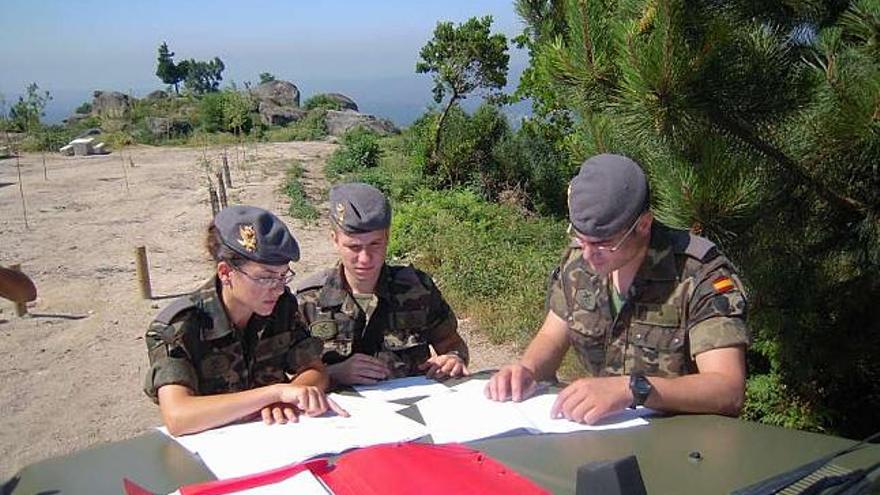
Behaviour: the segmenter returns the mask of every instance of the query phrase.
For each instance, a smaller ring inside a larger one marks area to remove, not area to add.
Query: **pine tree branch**
[[[780,150],[760,138],[755,130],[749,125],[729,117],[719,111],[709,111],[707,115],[713,124],[729,132],[745,143],[751,146],[761,153],[777,162],[786,172],[791,174],[816,192],[821,197],[837,207],[863,217],[873,213],[879,213],[858,200],[842,195],[831,189],[824,183],[809,174],[803,167]]]

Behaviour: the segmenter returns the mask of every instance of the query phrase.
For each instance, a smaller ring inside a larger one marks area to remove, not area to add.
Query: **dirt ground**
[[[142,336],[150,319],[176,295],[193,290],[213,272],[203,247],[203,235],[211,215],[204,158],[219,165],[222,148],[199,149],[138,146],[105,156],[69,157],[47,154],[45,177],[41,154],[24,154],[20,160],[28,226],[25,225],[15,158],[0,160],[0,265],[19,264],[38,286],[39,299],[28,305],[29,317],[18,318],[13,303],[0,299],[0,371],[0,483],[28,464],[100,443],[129,438],[160,424],[158,409],[142,392],[142,382],[148,365]],[[297,159],[307,169],[303,182],[311,199],[321,201],[327,191],[321,166],[337,145],[327,142],[267,143],[247,149],[244,158],[229,149],[233,187],[228,191],[230,203],[250,204],[270,209],[288,222],[301,245],[303,260],[294,266],[300,276],[306,276],[335,260],[324,221],[309,226],[286,215],[288,203],[279,190],[288,164]],[[472,370],[496,367],[513,359],[514,351],[509,347],[492,345],[463,319],[460,330],[471,347]],[[137,246],[147,246],[154,300],[140,298],[133,254]]]

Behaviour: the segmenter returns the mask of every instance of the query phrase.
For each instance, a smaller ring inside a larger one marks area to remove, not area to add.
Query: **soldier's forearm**
[[[330,379],[325,369],[308,368],[295,376],[291,381],[292,384],[299,385],[314,386],[326,391],[330,388]]]
[[[469,362],[469,351],[466,343],[457,333],[433,345],[434,349],[438,355],[449,354],[457,354],[467,365]]]

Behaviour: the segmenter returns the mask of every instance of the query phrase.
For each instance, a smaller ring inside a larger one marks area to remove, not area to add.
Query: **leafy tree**
[[[545,135],[558,136],[554,145],[577,161],[597,152],[621,152],[644,163],[652,184],[654,211],[662,221],[714,239],[738,266],[751,294],[750,326],[755,340],[749,354],[750,375],[746,416],[768,422],[862,436],[877,426],[863,411],[880,407],[880,314],[875,303],[880,290],[880,97],[880,3],[875,0],[770,2],[654,0],[615,2],[596,0],[518,0],[515,4],[527,27],[517,40],[530,49],[531,59],[517,94],[533,99],[536,117],[533,125]]]
[[[496,95],[505,85],[509,59],[506,37],[502,34],[490,34],[492,16],[486,16],[480,19],[472,18],[457,27],[450,22],[441,22],[437,24],[432,39],[420,50],[420,60],[416,66],[416,73],[432,73],[434,82],[433,92],[435,102],[439,104],[448,93],[450,97],[436,122],[427,172],[431,173],[437,169],[437,153],[440,147],[441,132],[450,109],[459,101],[478,89],[484,89]]]
[[[263,72],[259,74],[260,84],[271,82],[276,80],[276,77],[272,74],[268,72]]]
[[[22,132],[34,132],[39,129],[46,105],[53,99],[48,91],[40,92],[37,83],[32,83],[27,86],[26,95],[19,97],[17,102],[10,107],[9,116],[9,120],[12,128]]]
[[[185,73],[184,82],[187,89],[193,93],[199,95],[218,91],[220,81],[222,81],[222,73],[225,68],[224,64],[219,57],[215,57],[210,61],[197,61],[193,59],[183,61],[177,66],[181,71]]]
[[[176,94],[179,94],[179,83],[184,80],[186,73],[177,65],[173,62],[174,53],[169,50],[166,42],[163,42],[158,49],[158,62],[156,74],[163,83],[173,85]]]

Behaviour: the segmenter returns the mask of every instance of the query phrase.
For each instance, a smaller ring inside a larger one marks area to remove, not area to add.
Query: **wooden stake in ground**
[[[27,306],[25,301],[15,301],[16,316],[21,317],[27,315]],[[9,266],[9,270],[10,269],[17,272],[21,272],[21,264],[13,264]]]
[[[219,200],[221,208],[225,208],[228,204],[227,194],[222,171],[218,171],[216,174],[216,177],[218,185]]]
[[[224,151],[222,157],[222,168],[225,179],[227,189],[232,187],[231,175],[229,166],[228,161],[226,149],[224,147]]]
[[[45,151],[44,151],[42,152],[41,153],[42,160],[44,175],[44,180],[48,180],[47,172],[47,168]]]
[[[29,231],[29,225],[27,217],[27,213],[25,197],[23,190],[23,185],[21,171],[20,161],[20,157],[16,149],[16,166],[18,175],[18,179],[20,195],[25,226]]]
[[[208,185],[208,189],[210,200],[212,212],[212,219],[219,212],[219,208],[217,194],[209,178]]]
[[[126,164],[123,152],[120,150],[121,163],[121,167],[123,172],[125,185],[127,193],[128,192],[130,192],[129,183],[127,175]]]
[[[145,246],[138,246],[135,250],[137,276],[139,284],[141,297],[145,299],[152,299],[152,291],[146,250]]]

